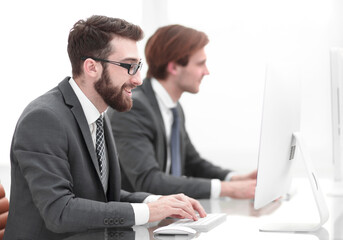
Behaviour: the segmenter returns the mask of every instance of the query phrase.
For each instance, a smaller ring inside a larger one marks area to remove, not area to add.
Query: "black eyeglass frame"
[[[139,63],[133,63],[131,64],[108,60],[94,57],[81,57],[81,60],[86,60],[88,58],[93,59],[95,61],[99,61],[108,63],[116,65],[124,68],[128,70],[128,74],[130,75],[134,75],[141,69],[143,64],[140,59]],[[129,71],[131,70],[132,72]]]

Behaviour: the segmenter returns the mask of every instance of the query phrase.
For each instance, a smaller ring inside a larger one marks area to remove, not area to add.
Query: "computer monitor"
[[[343,196],[343,131],[342,127],[343,113],[343,48],[332,48],[330,51],[331,80],[331,95],[332,117],[332,165],[334,170],[333,179],[333,184],[329,195],[339,196]]]
[[[316,223],[301,224],[285,223],[271,223],[260,227],[260,231],[316,231],[328,218],[328,210],[314,170],[311,164],[310,158],[300,132],[301,88],[300,84],[301,80],[299,75],[300,71],[296,65],[284,62],[271,65],[268,65],[266,72],[263,107],[259,149],[257,183],[254,202],[254,208],[258,209],[279,198],[287,193],[290,188],[292,180],[292,168],[294,161],[303,160],[309,181],[313,191],[320,217],[320,222]]]

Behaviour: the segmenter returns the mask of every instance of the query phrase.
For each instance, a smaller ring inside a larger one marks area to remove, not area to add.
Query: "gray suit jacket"
[[[112,227],[127,227],[135,224],[133,209],[129,202],[141,202],[149,195],[145,193],[131,193],[121,190],[121,179],[119,165],[115,146],[108,117],[106,116],[104,122],[104,128],[109,160],[109,188],[106,195],[101,184],[97,159],[88,124],[81,106],[69,83],[69,78],[66,78],[55,88],[30,103],[22,114],[17,124],[13,137],[10,155],[11,159],[11,189],[9,214],[4,240],[21,239],[47,240],[58,239],[68,236],[67,232],[78,232],[90,229]]]
[[[183,111],[179,103],[177,106],[181,120],[181,153],[182,169],[183,175],[188,177],[176,177],[165,174],[167,154],[167,144],[164,125],[161,113],[154,92],[152,88],[150,79],[145,79],[143,84],[134,90],[133,95],[133,107],[129,112],[119,113],[113,109],[109,109],[108,113],[112,126],[113,134],[115,138],[119,155],[119,160],[121,165],[123,189],[131,191],[144,191],[156,194],[165,194],[184,193],[190,197],[199,198],[210,198],[210,179],[215,178],[223,180],[229,171],[216,166],[201,158],[199,154],[193,146],[185,128],[185,119]]]

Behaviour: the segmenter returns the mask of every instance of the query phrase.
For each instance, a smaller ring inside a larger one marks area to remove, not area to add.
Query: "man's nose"
[[[142,78],[141,77],[140,71],[139,71],[134,75],[133,75],[131,79],[131,83],[136,86],[138,86],[142,84],[143,82]]]

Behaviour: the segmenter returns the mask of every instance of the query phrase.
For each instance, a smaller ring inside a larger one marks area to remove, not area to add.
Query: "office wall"
[[[168,1],[152,0],[111,1],[101,0],[95,2],[86,0],[49,2],[36,0],[30,1],[6,1],[0,9],[0,24],[2,32],[0,40],[0,49],[2,54],[0,59],[2,87],[0,97],[2,116],[0,122],[3,130],[0,142],[0,167],[9,166],[9,149],[16,122],[25,106],[36,97],[52,88],[71,72],[66,50],[68,31],[77,20],[95,14],[101,14],[123,18],[131,22],[142,25],[147,37],[159,26],[171,23],[179,23],[205,31],[211,40],[207,47],[208,65],[211,74],[204,78],[199,93],[195,95],[184,94],[181,100],[187,114],[187,124],[191,138],[201,154],[216,163],[242,171],[248,171],[256,167],[261,117],[265,63],[283,59],[301,64],[303,80],[303,108],[302,131],[310,149],[315,164],[322,174],[331,172],[331,128],[329,55],[329,48],[333,46],[343,47],[343,3],[338,0],[294,0],[286,1],[264,0],[260,1],[248,0],[236,1],[172,0]],[[145,38],[139,46],[142,57]],[[146,66],[141,75],[145,76]]]

